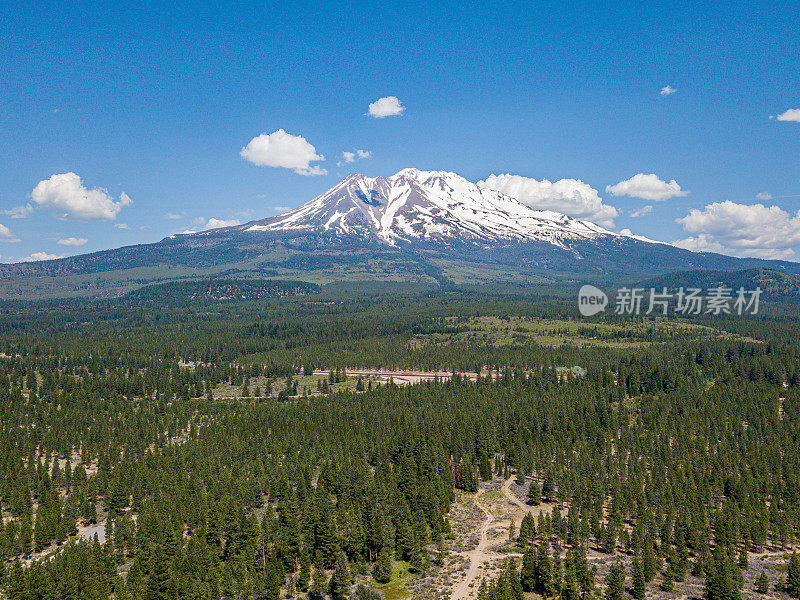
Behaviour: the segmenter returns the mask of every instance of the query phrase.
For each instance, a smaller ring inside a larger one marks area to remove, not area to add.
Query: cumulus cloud
[[[506,174],[497,175],[492,174],[484,181],[478,182],[478,186],[487,189],[492,189],[515,198],[534,209],[556,211],[572,217],[587,219],[606,227],[614,227],[614,220],[619,214],[615,207],[604,204],[595,189],[580,180],[572,179],[562,179],[554,182],[544,179],[540,181],[522,176]]]
[[[663,96],[671,95],[677,93],[677,89],[669,85],[663,87],[660,91],[660,95]]]
[[[401,115],[405,110],[405,108],[396,96],[386,96],[388,97],[383,97],[369,104],[367,114],[375,118],[382,118]]]
[[[342,160],[338,161],[336,166],[342,166],[345,164],[353,163],[357,160],[371,158],[372,154],[370,151],[363,150],[359,149],[355,149],[353,152],[345,151],[342,152]]]
[[[35,252],[31,254],[31,255],[17,259],[16,263],[17,262],[26,262],[45,261],[59,259],[64,257],[60,255],[50,254],[46,252]]]
[[[227,220],[222,219],[210,218],[206,224],[203,229],[212,229],[228,227],[240,225],[240,221],[235,219]]]
[[[9,216],[13,219],[25,218],[30,215],[33,210],[33,206],[29,203],[24,204],[26,205],[20,205],[7,210],[3,210],[2,213]]]
[[[770,258],[790,258],[795,254],[793,247],[800,245],[800,211],[793,216],[777,206],[768,207],[762,204],[744,205],[727,200],[706,205],[704,209],[692,209],[687,216],[676,220],[691,237],[673,242],[676,246],[697,251],[708,251],[739,256]]]
[[[88,238],[82,238],[68,237],[70,238],[65,238],[57,240],[57,244],[64,246],[75,247],[79,247],[84,245],[88,242]]]
[[[606,187],[606,192],[616,196],[628,196],[653,201],[663,201],[675,197],[680,197],[688,195],[688,191],[682,190],[680,186],[674,179],[669,182],[664,181],[654,174],[647,174],[639,173],[627,180],[622,181],[614,185],[610,185]]]
[[[21,240],[15,236],[7,226],[0,224],[0,242],[15,243]]]
[[[85,221],[96,220],[115,220],[117,215],[123,208],[132,205],[132,200],[123,192],[120,196],[119,201],[115,202],[106,190],[101,188],[87,189],[77,174],[70,172],[62,174],[54,174],[49,179],[40,181],[31,193],[31,199],[38,205],[48,210],[60,219]]]
[[[800,109],[789,109],[784,112],[775,116],[778,121],[783,121],[800,122]]]
[[[639,209],[630,212],[629,215],[632,217],[637,218],[645,216],[653,211],[653,205],[646,205]]]
[[[241,224],[239,220],[234,219],[228,220],[213,218],[207,220],[203,217],[198,217],[193,220],[190,228],[179,233],[184,234],[191,234],[213,229],[236,226]]]
[[[326,175],[328,171],[317,165],[311,165],[311,163],[325,160],[324,156],[317,154],[315,147],[303,137],[289,134],[282,128],[270,134],[264,133],[252,139],[240,152],[240,156],[258,166],[265,166],[290,169],[300,175],[307,176]]]

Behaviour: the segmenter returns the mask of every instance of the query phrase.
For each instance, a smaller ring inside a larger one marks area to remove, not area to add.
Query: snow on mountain
[[[350,175],[331,189],[307,203],[285,214],[244,225],[240,229],[252,232],[324,232],[369,238],[374,236],[392,246],[401,242],[454,240],[484,243],[503,241],[545,241],[561,247],[571,240],[586,240],[618,235],[591,222],[574,219],[556,212],[535,210],[508,196],[494,190],[484,189],[454,173],[439,171],[423,171],[407,168],[390,177],[369,177],[359,174]]]

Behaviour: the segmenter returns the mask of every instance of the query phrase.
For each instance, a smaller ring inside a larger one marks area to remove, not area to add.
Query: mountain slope
[[[800,275],[800,263],[735,258],[711,253],[696,253],[632,236],[619,235],[594,224],[549,211],[536,211],[498,192],[484,189],[453,173],[406,169],[388,178],[352,175],[313,200],[285,214],[241,225],[188,234],[177,234],[156,243],[125,247],[57,260],[0,266],[0,298],[42,298],[76,296],[115,296],[150,283],[210,278],[276,278],[323,283],[360,280],[419,281],[443,285],[493,282],[538,283],[573,281],[627,283],[677,271],[714,269],[722,272],[761,267]]]

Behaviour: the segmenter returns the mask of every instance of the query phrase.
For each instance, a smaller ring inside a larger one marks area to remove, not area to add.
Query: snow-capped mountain
[[[497,191],[485,189],[453,173],[405,169],[390,177],[351,175],[326,192],[286,214],[238,225],[170,236],[160,241],[53,260],[0,266],[0,298],[86,296],[111,296],[149,283],[209,277],[278,278],[317,282],[371,281],[375,280],[433,282],[444,288],[485,283],[582,281],[626,283],[677,271],[696,270],[732,271],[749,268],[774,269],[800,276],[800,263],[735,258],[711,253],[696,253],[625,232],[617,234],[592,223],[549,211],[537,211]]]
[[[241,229],[251,232],[324,232],[364,238],[375,237],[390,245],[406,242],[455,240],[488,244],[505,241],[543,241],[562,247],[569,241],[594,239],[615,234],[591,222],[574,219],[556,212],[534,210],[515,199],[493,190],[484,189],[454,173],[439,171],[423,171],[407,168],[389,177],[369,177],[359,174],[351,175],[318,197],[283,215],[247,224]]]

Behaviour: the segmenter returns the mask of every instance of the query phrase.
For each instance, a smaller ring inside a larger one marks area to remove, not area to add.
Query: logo
[[[604,311],[608,303],[608,297],[603,291],[594,286],[586,284],[581,287],[578,294],[578,307],[580,314],[586,317],[592,316],[600,312]]]
[[[762,290],[759,286],[749,291],[741,287],[737,290],[722,285],[705,289],[680,287],[674,290],[651,288],[619,288],[614,298],[614,313],[620,315],[642,315],[667,316],[671,314],[679,316],[707,314],[712,315],[755,315],[759,313]],[[609,302],[608,296],[601,290],[594,286],[586,284],[580,288],[578,296],[579,313],[587,318],[604,311]]]

